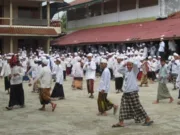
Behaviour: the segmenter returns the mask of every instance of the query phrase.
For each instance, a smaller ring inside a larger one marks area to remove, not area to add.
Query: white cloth
[[[35,82],[38,80],[40,80],[41,88],[51,88],[51,83],[52,77],[50,68],[47,66],[43,67],[42,67],[41,71],[34,81]]]
[[[86,62],[83,68],[86,72],[85,76],[86,78],[86,80],[92,79],[95,80],[96,70],[96,65],[94,61],[89,61],[91,62]]]
[[[73,66],[72,71],[72,73],[71,73],[73,77],[83,77],[84,73],[83,72],[83,67],[82,69],[81,64],[82,63],[78,62]]]
[[[61,65],[56,65],[56,72],[55,70],[56,78],[56,83],[58,83],[62,85],[64,80],[63,71],[63,69]]]
[[[122,74],[118,71],[122,65],[121,63],[116,62],[114,66],[113,67],[113,73],[115,78],[123,77],[123,74]]]
[[[168,44],[169,50],[172,51],[176,51],[176,46],[177,46],[175,42],[173,41],[169,41]]]
[[[23,78],[24,72],[23,68],[19,66],[13,66],[15,67],[11,68],[11,77],[10,81],[11,85],[15,85],[20,84],[23,82]],[[13,75],[18,74],[20,75],[15,76]]]
[[[106,92],[104,93],[108,93],[110,90],[110,89],[111,75],[109,69],[107,68],[105,68],[101,76],[101,77],[98,89],[99,92],[103,90]]]
[[[11,70],[10,65],[6,62],[4,62],[1,73],[1,76],[5,77],[10,75],[11,74]]]
[[[123,89],[124,93],[128,93],[136,91],[139,91],[139,88],[137,82],[137,75],[139,71],[138,66],[137,68],[137,64],[134,64],[132,70],[130,71],[128,71],[126,67],[122,66],[119,70],[119,72],[125,75],[123,86]]]
[[[66,71],[66,65],[65,61],[61,61],[61,65],[63,69],[63,71]]]
[[[165,51],[164,48],[165,50],[165,45],[164,41],[161,41],[159,45],[159,49],[157,50],[160,52],[164,52]]]

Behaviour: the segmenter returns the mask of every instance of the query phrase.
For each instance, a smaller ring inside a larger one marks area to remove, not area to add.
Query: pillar
[[[120,12],[120,0],[117,0],[117,12]]]
[[[139,9],[139,0],[136,0],[136,6],[137,18],[139,18],[139,13],[138,15]]]
[[[42,3],[40,3],[40,19],[42,20],[43,19],[42,14]]]
[[[104,15],[104,0],[101,2],[101,15]]]
[[[13,7],[12,0],[10,0],[10,26],[14,25],[13,24]]]
[[[46,49],[46,53],[48,53],[49,55],[50,45],[50,38],[47,38]]]
[[[47,5],[47,25],[49,28],[50,24],[50,2],[48,0]]]
[[[13,37],[10,37],[10,53],[13,53]]]

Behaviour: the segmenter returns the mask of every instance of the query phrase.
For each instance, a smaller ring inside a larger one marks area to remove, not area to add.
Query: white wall
[[[98,16],[84,19],[73,21],[69,21],[68,23],[68,27],[69,29],[74,28],[82,27],[90,25],[95,25],[100,24],[113,22],[124,21],[136,19],[152,17],[156,17],[160,16],[160,9],[159,5],[151,7],[137,9],[126,11],[120,12]]]

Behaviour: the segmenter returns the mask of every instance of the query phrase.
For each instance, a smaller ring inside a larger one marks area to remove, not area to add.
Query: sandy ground
[[[41,107],[36,93],[31,93],[31,88],[27,87],[27,83],[24,83],[26,108],[22,109],[18,109],[11,111],[6,111],[5,106],[7,106],[9,97],[4,90],[3,81],[0,81],[0,103],[0,135],[121,135],[119,134],[128,135],[180,135],[180,107],[176,104],[178,100],[177,99],[178,91],[172,91],[172,84],[167,84],[170,91],[175,100],[173,104],[169,104],[167,99],[163,101],[157,105],[153,105],[152,103],[156,98],[157,88],[157,84],[152,84],[147,88],[140,88],[140,99],[145,109],[149,115],[155,122],[153,126],[149,127],[144,127],[139,124],[135,124],[133,120],[125,121],[126,127],[124,128],[112,129],[111,126],[118,122],[118,112],[116,116],[113,115],[113,111],[111,109],[108,113],[108,116],[96,116],[97,110],[97,91],[94,99],[89,99],[88,96],[85,81],[84,84],[84,91],[72,91],[71,86],[71,77],[64,84],[66,100],[55,101],[58,105],[55,112],[51,112],[51,108],[49,104],[47,107],[47,111],[43,112],[39,111],[38,108]],[[122,94],[116,94],[114,88],[114,83],[112,80],[111,93],[107,96],[112,102],[119,105]],[[96,89],[98,85],[99,79],[98,78],[95,84]]]

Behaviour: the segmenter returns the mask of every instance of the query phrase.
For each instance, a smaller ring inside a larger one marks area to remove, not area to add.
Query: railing
[[[0,16],[0,25],[10,25],[10,18],[1,18]]]
[[[30,26],[47,26],[48,24],[46,19],[13,19],[13,25],[17,25]]]

